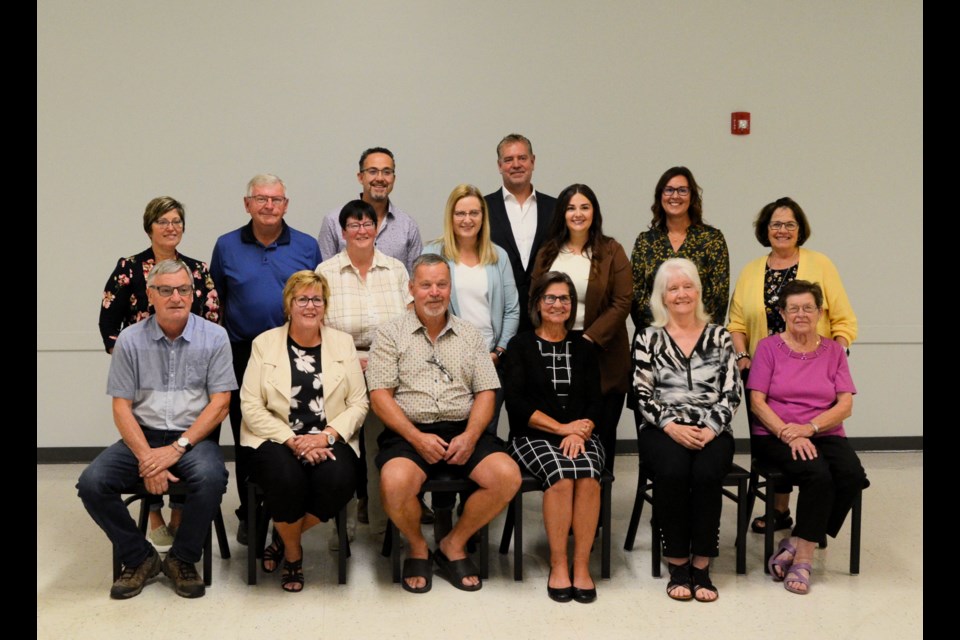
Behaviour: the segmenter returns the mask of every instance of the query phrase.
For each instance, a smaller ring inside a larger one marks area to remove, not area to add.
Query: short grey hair
[[[185,271],[190,279],[191,287],[194,284],[192,274],[188,266],[182,260],[176,259],[167,259],[158,262],[150,271],[146,280],[148,287],[152,286],[157,276],[175,274],[181,270]]]
[[[412,276],[415,276],[417,269],[422,266],[433,266],[439,264],[444,264],[450,270],[447,260],[435,253],[424,253],[415,259],[413,263],[411,272]],[[411,277],[411,282],[414,280]]]
[[[248,197],[252,196],[253,189],[259,186],[280,184],[283,188],[286,195],[286,188],[284,183],[277,175],[266,173],[264,174],[257,174],[248,182],[247,187],[246,196]]]
[[[653,320],[650,326],[661,327],[666,325],[670,318],[663,301],[669,280],[676,275],[681,275],[692,281],[698,293],[698,299],[695,314],[696,319],[701,322],[710,323],[711,317],[704,308],[702,297],[702,285],[696,265],[690,260],[683,258],[674,258],[664,261],[658,269],[654,279],[650,300],[650,307]]]

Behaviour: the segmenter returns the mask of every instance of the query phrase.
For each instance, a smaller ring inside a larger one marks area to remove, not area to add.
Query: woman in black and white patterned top
[[[637,335],[634,344],[634,389],[638,402],[638,447],[645,473],[654,479],[654,509],[663,536],[664,554],[671,572],[667,592],[672,599],[713,602],[719,595],[709,576],[710,559],[718,555],[719,526],[722,504],[722,481],[731,466],[734,449],[731,422],[740,402],[740,383],[731,336],[724,327],[710,323],[701,298],[701,282],[695,265],[689,260],[677,258],[664,261],[655,277],[650,301],[653,323]]]
[[[589,571],[589,558],[599,517],[600,501],[600,477],[604,464],[604,450],[594,430],[603,411],[599,366],[593,346],[581,339],[571,339],[568,335],[576,314],[577,296],[575,287],[567,274],[551,270],[531,286],[528,311],[536,331],[519,334],[510,342],[504,368],[504,384],[512,440],[510,452],[522,467],[541,480],[545,489],[543,504],[545,526],[550,548],[549,598],[560,602],[577,601],[587,603],[596,599],[596,588]],[[574,537],[573,574],[571,578],[568,556],[568,535],[572,528]]]

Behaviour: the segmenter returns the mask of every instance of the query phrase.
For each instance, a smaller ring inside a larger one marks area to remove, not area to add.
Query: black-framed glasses
[[[376,224],[371,221],[365,221],[361,223],[354,222],[345,224],[345,229],[351,232],[356,232],[362,229],[370,231],[376,228]]]
[[[547,305],[552,305],[556,303],[556,302],[560,302],[562,306],[570,306],[572,303],[572,297],[569,295],[560,295],[560,296],[549,294],[541,296],[542,301]]]
[[[683,197],[689,196],[691,192],[689,187],[674,187],[668,186],[663,188],[662,193],[665,196],[669,197],[675,194],[679,195]]]
[[[306,308],[310,302],[315,307],[321,307],[325,305],[324,299],[320,296],[306,297],[308,296],[301,296],[294,299],[295,304],[300,308]]]
[[[175,290],[181,297],[189,297],[192,293],[194,289],[192,285],[184,285],[176,287],[163,285],[150,285],[149,288],[153,289],[163,298],[171,297]]]

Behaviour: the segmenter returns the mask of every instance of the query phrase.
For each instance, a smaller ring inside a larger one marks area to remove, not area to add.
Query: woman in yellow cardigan
[[[830,337],[846,349],[857,338],[857,321],[836,268],[825,255],[801,247],[810,236],[810,225],[801,207],[789,197],[783,197],[763,207],[755,220],[755,235],[760,244],[770,248],[770,253],[747,264],[739,275],[730,306],[728,330],[731,334],[736,351],[737,363],[745,384],[749,373],[751,358],[760,339],[784,331],[784,320],[777,307],[780,292],[787,283],[797,279],[820,283],[824,296],[823,310],[816,328],[819,335]],[[789,509],[789,485],[776,487],[775,507],[776,511],[775,529],[790,528],[793,523]],[[762,533],[767,524],[762,516],[752,522],[752,530]]]
[[[262,567],[265,572],[275,572],[282,560],[281,587],[288,592],[300,592],[304,585],[301,536],[309,528],[336,515],[350,499],[356,487],[355,469],[359,450],[359,429],[368,410],[366,387],[352,336],[323,325],[323,319],[330,293],[325,277],[306,269],[293,274],[282,291],[287,324],[264,332],[253,341],[252,351],[241,389],[241,445],[255,449],[251,462],[251,477],[263,490],[265,507],[276,524],[272,544],[263,551]]]

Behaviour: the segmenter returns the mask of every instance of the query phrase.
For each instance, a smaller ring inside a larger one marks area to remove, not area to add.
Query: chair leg
[[[247,554],[247,581],[248,585],[257,585],[257,558],[262,552],[262,547],[259,536],[259,524],[257,521],[257,513],[256,504],[257,502],[256,491],[257,484],[249,480],[247,487],[247,535],[248,539]]]
[[[338,556],[338,584],[342,585],[347,583],[347,574],[346,561],[350,554],[347,527],[347,515],[346,504],[341,509],[336,517],[335,522],[337,530],[339,543]]]
[[[207,529],[203,552],[203,581],[206,586],[210,586],[212,583],[212,546],[213,526],[211,522]]]
[[[601,533],[601,579],[610,579],[611,575],[611,540],[612,534],[611,530],[612,514],[612,478],[609,479],[601,478],[601,508],[600,512],[602,532]]]
[[[384,535],[383,543],[381,547],[381,557],[391,558],[392,546],[393,531],[388,521],[388,523]]]
[[[523,581],[523,575],[523,492],[521,488],[517,493],[511,505],[514,515],[514,574],[515,581]]]
[[[773,553],[775,526],[771,523],[775,523],[775,506],[774,508],[775,493],[773,484],[768,479],[765,494],[765,515],[766,525],[764,528],[764,569],[765,573],[769,574],[768,562]]]
[[[738,483],[737,506],[737,532],[736,555],[736,570],[737,574],[742,575],[746,574],[746,555],[747,529],[749,517],[751,513],[747,506],[749,498],[748,482],[746,478],[741,478]]]
[[[222,514],[222,510],[218,508],[213,521],[218,542],[221,558],[230,560],[231,554]]]
[[[661,557],[662,547],[661,532],[658,524],[656,520],[656,514],[654,510],[651,520],[651,554],[652,562],[651,573],[654,578],[661,578]]]
[[[628,527],[627,533],[624,545],[624,549],[632,552],[634,545],[641,517],[644,504],[644,499],[643,490],[645,485],[642,469],[638,469],[638,476],[636,496]]]
[[[856,494],[851,512],[851,534],[850,557],[850,571],[851,575],[859,575],[860,565],[861,544],[862,494],[862,490]]]
[[[508,506],[506,512],[504,526],[501,537],[501,540],[499,548],[499,553],[504,555],[508,553],[513,532],[514,527],[515,509],[515,505],[514,501],[511,501]]]

